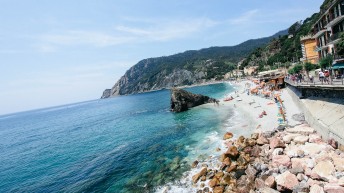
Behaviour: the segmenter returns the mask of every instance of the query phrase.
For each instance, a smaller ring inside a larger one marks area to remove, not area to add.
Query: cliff
[[[189,51],[169,56],[145,59],[140,61],[129,69],[111,89],[110,95],[103,95],[102,99],[113,96],[138,93],[167,88],[171,88],[175,86],[179,86],[190,85],[203,82],[210,80],[220,80],[224,78],[225,74],[237,68],[236,63],[243,59],[254,49],[266,44],[274,38],[286,34],[286,31],[282,31],[272,36],[248,41],[247,41],[235,46],[215,47]]]
[[[180,112],[188,110],[190,108],[204,104],[209,103],[218,103],[219,101],[210,97],[198,94],[194,94],[184,90],[175,88],[172,88],[171,91],[171,111],[176,112]]]

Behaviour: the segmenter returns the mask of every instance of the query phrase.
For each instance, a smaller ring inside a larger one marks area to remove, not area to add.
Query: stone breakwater
[[[335,193],[344,192],[344,156],[343,147],[333,140],[324,141],[307,123],[293,127],[276,129],[272,131],[260,133],[254,133],[248,138],[241,136],[236,139],[233,138],[233,133],[227,132],[224,136],[223,141],[227,149],[219,158],[219,165],[212,167],[208,167],[205,163],[193,162],[192,167],[199,169],[199,172],[192,177],[192,181],[197,193],[213,192],[214,193],[248,193],[259,192],[263,193],[286,192]]]

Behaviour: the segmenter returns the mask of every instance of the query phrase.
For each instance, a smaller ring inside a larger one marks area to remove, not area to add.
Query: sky
[[[322,0],[216,0],[60,0],[56,1],[40,0],[0,0],[0,115],[29,110],[96,99],[100,98],[104,89],[111,88],[122,75],[132,66],[142,59],[170,55],[189,50],[194,50],[214,46],[229,46],[238,44],[246,40],[269,36],[288,27],[297,21],[303,20],[319,10]]]

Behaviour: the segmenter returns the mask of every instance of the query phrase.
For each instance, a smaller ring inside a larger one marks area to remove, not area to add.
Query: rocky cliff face
[[[111,96],[111,89],[105,89],[101,97],[101,99],[108,98]]]
[[[218,103],[219,101],[210,97],[198,94],[194,94],[181,89],[173,88],[171,90],[171,111],[176,112],[180,112],[188,110],[190,108],[201,105],[207,103]]]

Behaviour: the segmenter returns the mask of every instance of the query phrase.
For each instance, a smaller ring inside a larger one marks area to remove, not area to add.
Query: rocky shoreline
[[[278,127],[269,131],[259,131],[255,132],[249,137],[240,136],[235,138],[232,132],[226,132],[223,137],[224,151],[219,148],[215,150],[223,153],[218,158],[218,164],[209,165],[207,159],[203,162],[194,161],[191,166],[198,171],[191,179],[195,192],[200,193],[212,192],[213,193],[248,193],[259,192],[263,193],[286,192],[300,192],[323,193],[321,192],[335,193],[344,192],[344,147],[332,139],[326,141],[312,128],[304,121],[300,119],[299,124],[291,126],[287,124]],[[275,118],[272,114],[265,118]],[[276,116],[280,117],[280,113]],[[284,112],[282,114],[288,114]]]

